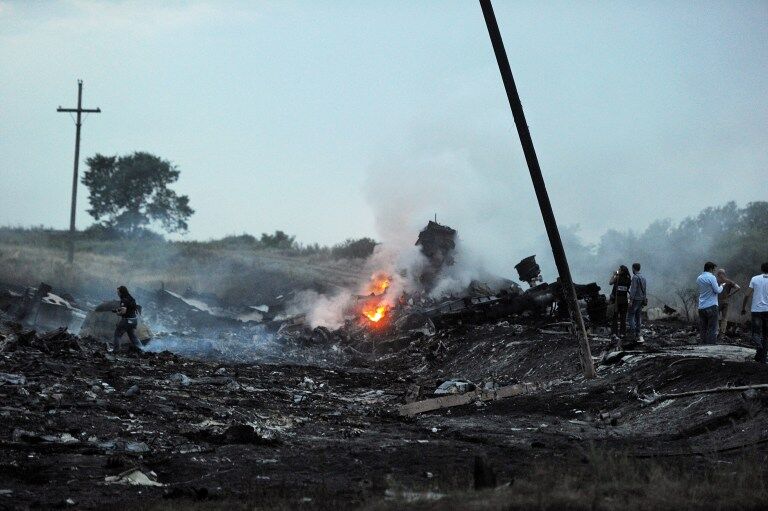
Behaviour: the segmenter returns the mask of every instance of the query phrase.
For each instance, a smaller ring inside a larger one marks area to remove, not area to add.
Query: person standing
[[[717,265],[712,262],[706,262],[704,266],[704,270],[697,278],[697,283],[699,292],[698,305],[700,340],[700,344],[705,345],[715,344],[717,339],[718,329],[718,296],[723,292],[724,286],[718,284],[715,272]]]
[[[722,285],[724,288],[723,292],[718,295],[719,323],[719,333],[723,336],[727,331],[729,323],[727,319],[729,307],[729,303],[731,296],[740,290],[740,286],[727,277],[726,269],[722,268],[717,268],[716,275],[718,285]]]
[[[120,339],[125,332],[128,335],[129,339],[136,350],[142,351],[142,345],[135,333],[138,322],[137,316],[139,308],[135,300],[130,294],[125,286],[119,286],[117,290],[120,301],[120,306],[114,311],[120,318],[115,330],[113,342],[113,350],[117,352],[120,345]]]
[[[640,342],[644,341],[641,334],[642,317],[642,309],[647,303],[647,283],[645,278],[641,273],[641,267],[640,263],[633,263],[632,268],[633,273],[628,294],[629,301],[628,314],[628,324],[630,336]]]
[[[768,262],[761,264],[761,270],[762,274],[758,274],[751,279],[749,286],[746,291],[743,301],[741,315],[746,314],[746,305],[751,296],[751,337],[757,348],[755,359],[757,362],[765,364],[768,353]]]
[[[613,287],[611,298],[615,306],[612,325],[613,334],[623,338],[626,334],[626,324],[629,300],[628,295],[632,279],[629,270],[626,266],[621,265],[614,273],[611,277],[609,282]]]

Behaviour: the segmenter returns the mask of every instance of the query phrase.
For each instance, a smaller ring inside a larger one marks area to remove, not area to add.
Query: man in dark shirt
[[[640,263],[633,263],[632,268],[633,272],[629,292],[629,302],[628,323],[631,337],[639,342],[643,342],[643,338],[641,333],[642,319],[642,309],[647,303],[647,283],[645,278],[641,272],[641,267]]]
[[[120,306],[114,311],[120,318],[116,327],[114,335],[113,346],[114,351],[117,352],[120,345],[120,338],[125,334],[127,334],[134,348],[141,351],[142,346],[135,333],[138,322],[137,312],[139,308],[135,300],[130,294],[125,286],[121,286],[117,289],[120,300]]]
[[[613,316],[613,322],[612,326],[613,334],[622,337],[626,336],[626,323],[628,308],[628,294],[631,283],[631,277],[628,268],[622,264],[612,276],[609,282],[613,287],[611,299],[615,305],[615,313]]]

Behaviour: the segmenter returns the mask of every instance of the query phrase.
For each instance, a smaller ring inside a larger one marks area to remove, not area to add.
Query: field
[[[307,254],[300,250],[268,249],[246,244],[213,242],[170,242],[159,240],[78,240],[75,264],[71,268],[66,262],[66,239],[63,233],[44,230],[20,230],[0,229],[0,282],[17,286],[35,286],[41,281],[79,296],[112,297],[117,285],[125,285],[130,288],[158,289],[162,286],[181,292],[187,289],[217,294],[226,303],[258,302],[295,289],[314,289],[321,292],[358,282],[362,268],[362,259],[336,259],[325,253]]]
[[[597,331],[590,338],[599,378],[586,381],[581,374],[575,342],[561,324],[547,319],[512,317],[507,320],[443,327],[433,334],[372,340],[398,347],[364,354],[340,341],[306,345],[253,326],[244,337],[224,327],[169,335],[191,348],[172,353],[159,348],[137,354],[111,353],[97,340],[65,333],[34,333],[0,311],[0,509],[318,509],[322,510],[469,509],[582,509],[619,510],[662,509],[765,509],[768,499],[768,368],[751,360],[755,352],[746,336],[732,336],[716,346],[698,346],[695,328],[672,320],[647,323],[644,344],[624,349]],[[302,289],[328,290],[358,282],[363,263],[328,256],[213,243],[82,241],[73,271],[67,271],[62,239],[31,239],[28,232],[24,239],[0,238],[0,281],[13,285],[32,285],[43,281],[81,297],[111,297],[117,282],[138,288],[169,287],[215,293],[233,304]],[[427,399],[442,382],[457,378],[496,388],[525,382],[539,385],[529,394],[409,415],[400,413],[403,403]],[[226,354],[230,343],[247,343],[236,358]]]

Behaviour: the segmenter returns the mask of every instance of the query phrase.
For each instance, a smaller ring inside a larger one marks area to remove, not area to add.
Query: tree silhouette
[[[166,232],[186,232],[188,228],[187,220],[195,212],[189,205],[189,197],[185,195],[178,195],[167,186],[177,181],[180,173],[176,166],[169,161],[145,152],[136,152],[126,156],[105,156],[98,153],[85,161],[89,169],[83,175],[82,182],[89,190],[89,201],[91,208],[87,211],[101,225],[133,235],[146,229],[153,223],[160,224]]]

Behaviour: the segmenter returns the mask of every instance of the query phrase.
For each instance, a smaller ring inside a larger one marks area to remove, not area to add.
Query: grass
[[[72,268],[66,262],[66,239],[60,232],[41,229],[20,230],[0,228],[0,283],[22,286],[34,286],[44,281],[60,292],[67,291],[76,296],[112,296],[116,287],[122,284],[130,288],[158,289],[162,284],[170,289],[181,292],[188,288],[201,292],[211,292],[232,303],[263,301],[292,289],[314,288],[321,291],[355,281],[362,261],[335,260],[326,254],[301,254],[242,245],[224,245],[220,243],[123,240],[77,240],[75,262]]]

